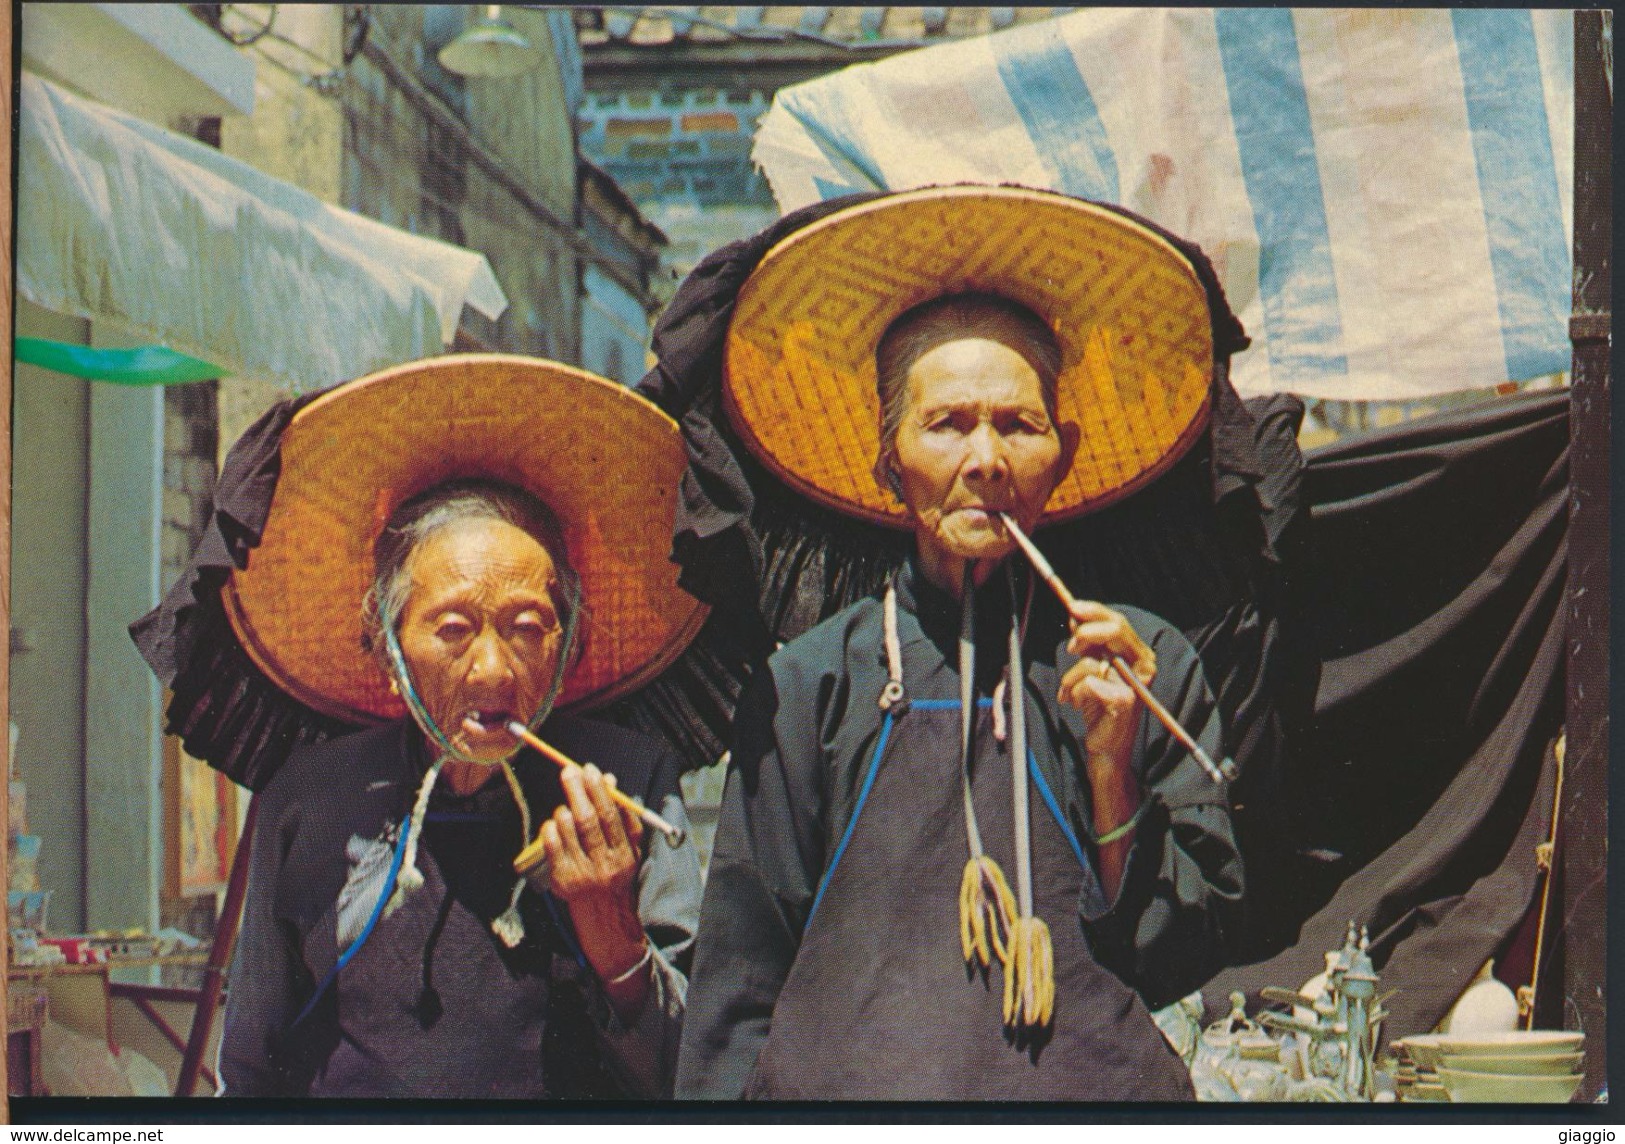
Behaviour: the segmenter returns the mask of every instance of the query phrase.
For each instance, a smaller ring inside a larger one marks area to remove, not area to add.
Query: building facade
[[[533,67],[511,79],[463,79],[438,66],[437,53],[484,12],[475,6],[26,4],[20,22],[22,68],[65,91],[203,144],[336,207],[483,254],[509,303],[495,321],[465,307],[446,350],[486,350],[551,357],[630,382],[641,376],[661,234],[577,147],[574,124],[584,88],[575,30],[567,14],[512,10],[507,16],[533,47]],[[178,893],[175,776],[188,767],[207,775],[161,733],[164,695],[131,644],[126,626],[153,606],[182,570],[211,513],[214,480],[225,449],[272,403],[303,387],[287,380],[235,375],[169,388],[114,386],[20,365],[15,373],[11,711],[18,738],[13,771],[26,786],[30,832],[41,837],[40,881],[52,894],[50,925],[55,932],[180,926],[200,934],[213,922],[214,898]],[[111,323],[53,310],[19,298],[17,334],[84,346],[117,347],[151,342]],[[31,227],[22,219],[17,238],[26,245]]]

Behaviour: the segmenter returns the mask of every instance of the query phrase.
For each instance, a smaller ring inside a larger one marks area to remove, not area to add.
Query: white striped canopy
[[[754,151],[783,211],[856,190],[897,190],[963,181],[1016,183],[1122,204],[1204,247],[1255,344],[1234,362],[1233,379],[1243,395],[1285,391],[1321,398],[1403,400],[1549,375],[1568,368],[1572,211],[1573,65],[1571,12],[1493,9],[1246,9],[1096,9],[850,68],[779,92],[759,131]]]

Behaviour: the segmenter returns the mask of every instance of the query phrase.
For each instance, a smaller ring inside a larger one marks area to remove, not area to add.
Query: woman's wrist
[[[576,902],[571,904],[572,918],[582,949],[612,1006],[624,1021],[631,1022],[641,1009],[649,987],[653,948],[634,909],[627,903]]]
[[[617,1014],[624,1023],[631,1024],[642,1010],[651,987],[654,958],[653,944],[644,938],[641,955],[629,967],[617,974],[600,976],[604,993]]]
[[[1145,805],[1138,781],[1126,759],[1117,759],[1110,767],[1091,770],[1090,778],[1093,812],[1093,841],[1098,845],[1106,845],[1126,839],[1137,826]]]
[[[601,979],[618,976],[643,956],[647,943],[641,920],[629,905],[571,902],[572,921],[583,952]]]
[[[1137,828],[1149,804],[1142,801],[1139,806],[1116,826],[1102,830],[1100,819],[1096,819],[1096,828],[1090,840],[1097,847],[1104,847],[1127,839]]]

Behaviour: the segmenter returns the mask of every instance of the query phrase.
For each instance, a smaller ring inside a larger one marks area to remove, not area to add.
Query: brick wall
[[[164,591],[174,584],[184,570],[210,519],[218,471],[219,433],[219,383],[210,381],[169,387],[164,394],[164,459],[160,556]],[[177,899],[164,895],[159,902],[159,926],[172,926],[196,937],[208,939],[215,931],[217,904],[211,896]],[[197,987],[201,982],[201,971],[190,967],[165,966],[161,982],[168,987]],[[175,844],[167,832],[172,824],[165,822],[166,848]]]
[[[607,170],[642,208],[681,202],[702,208],[721,205],[774,205],[768,185],[749,159],[756,123],[768,108],[772,93],[759,90],[702,89],[590,93],[578,121],[582,149]]]
[[[777,219],[778,213],[765,179],[749,160],[756,124],[771,103],[772,92],[760,89],[703,87],[686,90],[663,84],[658,90],[590,91],[577,119],[582,151],[612,176],[643,213],[669,236],[670,245],[661,252],[660,280],[655,293],[665,296],[711,250],[753,233]]]

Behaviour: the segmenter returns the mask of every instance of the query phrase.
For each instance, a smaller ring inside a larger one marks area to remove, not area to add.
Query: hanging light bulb
[[[482,78],[503,78],[519,75],[536,64],[536,54],[530,42],[509,23],[501,18],[501,5],[487,5],[483,16],[439,51],[437,60],[448,70],[465,77]]]

